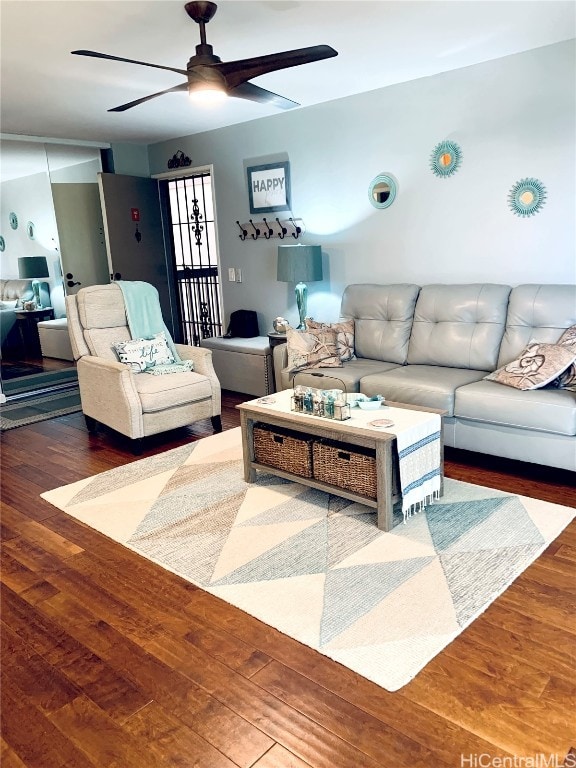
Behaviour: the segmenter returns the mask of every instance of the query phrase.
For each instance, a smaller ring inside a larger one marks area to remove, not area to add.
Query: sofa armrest
[[[82,408],[84,414],[133,439],[143,437],[144,432],[141,402],[134,381],[134,374],[127,364],[88,355],[82,357],[77,364],[77,368]]]
[[[287,344],[278,344],[272,349],[273,357],[274,375],[277,391],[291,388],[290,376],[284,371],[287,367],[288,363]]]

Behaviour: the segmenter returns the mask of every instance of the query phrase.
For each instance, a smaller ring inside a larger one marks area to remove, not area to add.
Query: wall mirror
[[[368,196],[371,204],[378,209],[383,209],[389,207],[393,202],[396,196],[397,190],[397,184],[393,177],[387,174],[382,173],[375,177],[369,185]]]
[[[3,394],[9,399],[20,396],[37,388],[53,387],[66,378],[62,372],[76,367],[72,358],[43,356],[36,327],[36,320],[65,318],[64,296],[72,290],[64,285],[64,275],[71,269],[85,284],[92,282],[86,275],[86,269],[73,261],[78,252],[91,266],[98,248],[104,255],[100,279],[93,282],[108,282],[108,269],[102,233],[94,217],[88,218],[89,206],[97,207],[96,214],[101,217],[98,193],[97,174],[101,170],[100,149],[92,146],[80,146],[14,139],[3,136],[0,142],[0,231],[4,246],[1,256],[0,273],[2,290],[6,289],[0,319],[1,341],[0,368],[0,384]],[[34,282],[41,280],[42,292],[41,307],[47,314],[24,316],[22,299],[33,299],[25,285],[27,278],[35,278]],[[22,257],[34,257],[45,266],[39,275],[24,274],[28,259]],[[88,239],[98,243],[91,251],[87,244]],[[19,224],[14,228],[11,223],[16,216]],[[20,290],[28,291],[25,296],[17,297]]]

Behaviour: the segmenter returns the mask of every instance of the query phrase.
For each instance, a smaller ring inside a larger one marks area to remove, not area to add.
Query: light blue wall
[[[147,145],[142,145],[119,143],[112,143],[111,148],[114,160],[114,173],[119,174],[146,177],[150,176],[150,171],[148,157]]]
[[[262,332],[269,330],[273,318],[281,313],[294,322],[298,319],[292,286],[276,282],[276,240],[240,241],[236,222],[250,219],[245,167],[287,154],[291,168],[293,216],[303,218],[307,230],[302,242],[323,246],[326,280],[309,285],[309,313],[319,319],[336,319],[343,287],[352,282],[500,282],[514,285],[525,282],[576,282],[576,205],[574,180],[576,120],[576,54],[574,40],[466,68],[223,129],[149,146],[150,174],[165,172],[167,159],[180,149],[193,159],[193,166],[213,164],[226,316],[237,307],[258,310]],[[518,218],[508,209],[507,198],[511,186],[523,177],[536,177],[546,185],[548,196],[542,211],[532,218]],[[429,158],[435,145],[446,138],[456,141],[463,150],[462,166],[452,178],[439,179],[430,171]],[[392,174],[400,185],[395,203],[388,209],[376,210],[368,202],[367,191],[370,180],[381,171]],[[228,266],[243,269],[242,284],[227,282]]]

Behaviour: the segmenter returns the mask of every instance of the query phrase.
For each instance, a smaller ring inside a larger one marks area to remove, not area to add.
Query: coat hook
[[[239,221],[236,221],[236,222],[240,229],[242,234],[239,236],[242,241],[244,241],[246,238],[248,233],[247,232],[240,224]]]
[[[287,229],[283,226],[278,217],[276,217],[276,222],[278,223],[280,230],[278,237],[283,240],[287,233]]]
[[[253,228],[255,233],[256,234],[251,234],[252,239],[256,240],[259,237],[260,233],[260,229],[255,226],[252,220],[250,218],[249,222]]]
[[[267,231],[264,231],[264,235],[266,239],[270,239],[270,238],[274,233],[273,229],[270,226],[266,219],[267,218],[263,218],[264,225],[266,226]]]
[[[299,239],[298,238],[301,233],[301,228],[297,226],[293,218],[291,217],[290,216],[289,220],[292,224],[294,226],[295,232],[292,233],[292,235],[295,239]]]

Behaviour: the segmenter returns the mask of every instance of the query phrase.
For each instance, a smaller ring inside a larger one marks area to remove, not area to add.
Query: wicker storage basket
[[[267,425],[256,424],[253,429],[254,454],[256,462],[307,478],[312,478],[312,438],[303,436],[299,433],[284,429]]]
[[[313,463],[314,479],[334,485],[372,499],[377,497],[375,450],[369,449],[326,440],[313,442]]]

